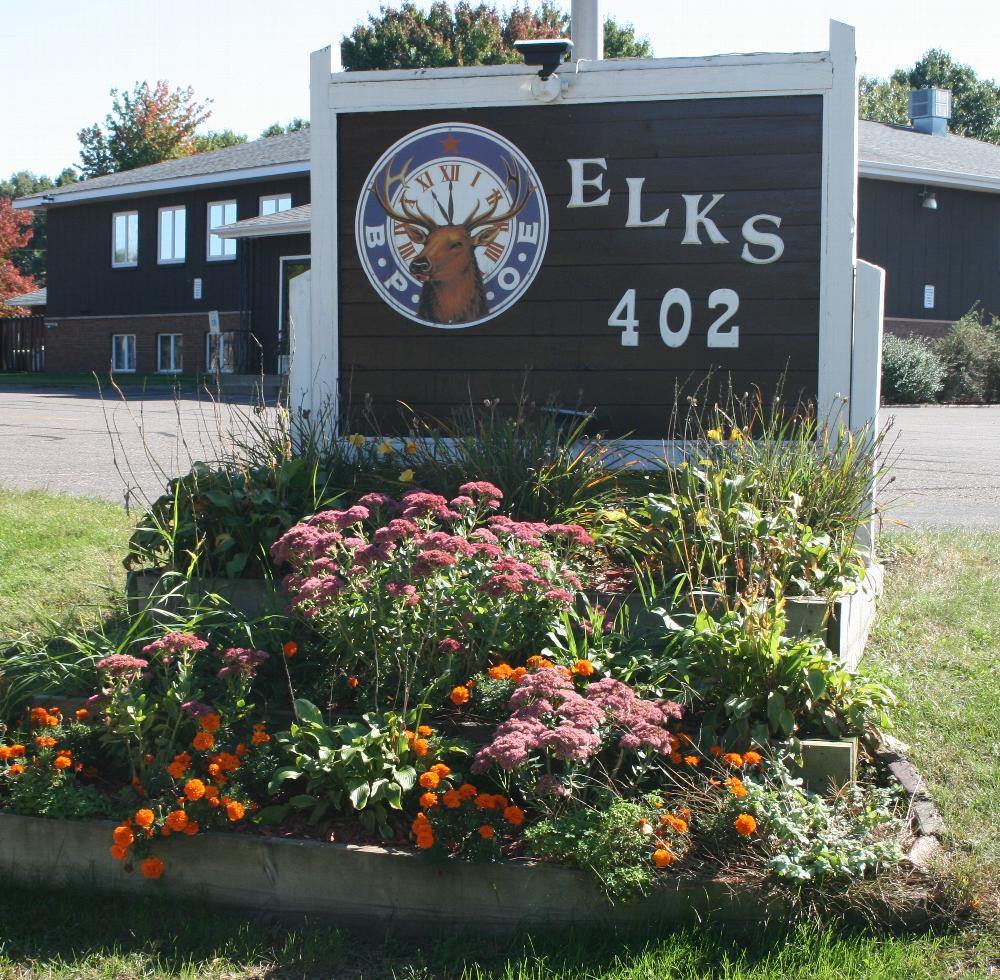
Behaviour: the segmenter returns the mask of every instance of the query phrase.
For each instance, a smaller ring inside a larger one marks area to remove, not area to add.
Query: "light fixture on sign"
[[[931,210],[936,210],[938,207],[935,191],[929,189],[925,187],[919,196],[922,202],[922,207]]]
[[[515,48],[522,56],[526,65],[540,67],[537,78],[531,78],[530,89],[531,96],[537,101],[547,103],[557,101],[568,87],[568,80],[557,77],[555,73],[573,47],[573,42],[566,38],[521,40],[514,41]]]

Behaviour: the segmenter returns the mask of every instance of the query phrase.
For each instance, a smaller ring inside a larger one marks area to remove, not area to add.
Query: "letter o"
[[[521,275],[517,268],[512,266],[507,266],[499,272],[497,279],[500,286],[505,290],[510,291],[517,287],[521,280]]]

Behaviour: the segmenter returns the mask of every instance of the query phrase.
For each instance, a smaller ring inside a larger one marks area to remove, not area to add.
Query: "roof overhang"
[[[868,161],[861,159],[859,163],[859,177],[925,185],[931,185],[985,192],[1000,193],[1000,177],[961,173],[918,166],[882,162]]]
[[[218,227],[212,233],[226,239],[247,239],[306,234],[310,233],[311,217],[311,209],[309,204],[304,204],[286,211],[264,216],[256,216]]]
[[[310,170],[309,159],[252,168],[243,168],[212,173],[156,180],[140,181],[100,188],[86,188],[86,181],[81,182],[80,186],[56,195],[50,194],[39,194],[14,200],[13,207],[19,209],[33,209],[105,199],[124,198],[189,188],[243,182],[293,174],[308,174]]]

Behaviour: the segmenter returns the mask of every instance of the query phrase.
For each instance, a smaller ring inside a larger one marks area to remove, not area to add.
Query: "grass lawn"
[[[0,639],[31,625],[39,625],[48,616],[65,616],[74,608],[100,601],[107,586],[121,586],[124,574],[121,564],[130,530],[130,521],[120,507],[100,501],[87,501],[35,491],[23,492],[0,488]]]
[[[893,936],[778,923],[747,936],[727,936],[712,928],[664,931],[632,941],[609,935],[550,936],[503,945],[479,941],[464,933],[428,936],[422,942],[375,936],[359,940],[325,924],[298,926],[250,923],[243,915],[199,908],[189,903],[4,887],[0,889],[0,978],[259,978],[462,978],[466,980],[659,980],[663,978],[725,977],[731,980],[893,980],[997,976],[1000,934],[976,923],[960,931]],[[1000,634],[1000,533],[909,533],[889,539],[887,588],[867,664],[900,695],[895,735],[912,745],[912,757],[923,772],[955,838],[954,881],[980,898],[985,920],[998,920],[1000,777],[996,728]],[[128,528],[124,514],[114,506],[0,490],[0,623],[29,623],[42,601],[51,615],[73,602],[97,596],[94,586],[119,562]]]

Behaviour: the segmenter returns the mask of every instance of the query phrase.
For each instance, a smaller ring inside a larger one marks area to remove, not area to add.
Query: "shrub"
[[[1000,318],[994,317],[990,323],[984,324],[982,312],[975,307],[952,326],[948,334],[937,343],[937,353],[944,364],[946,372],[941,396],[943,400],[970,403],[986,403],[1000,401]]]
[[[428,699],[433,691],[461,686],[497,652],[523,661],[539,644],[581,584],[579,554],[587,554],[593,542],[580,526],[513,521],[503,515],[486,516],[500,505],[500,490],[487,482],[464,484],[454,499],[414,490],[398,501],[383,494],[370,494],[349,510],[324,511],[288,532],[272,547],[272,558],[292,571],[283,581],[294,612],[323,640],[330,669],[330,689],[380,708],[390,696],[404,714],[413,705],[413,695]],[[452,694],[456,704],[462,703],[461,692]]]
[[[944,386],[947,367],[927,339],[913,337],[902,338],[891,334],[886,334],[883,341],[882,378],[882,396],[887,403],[922,403],[936,401]]]

